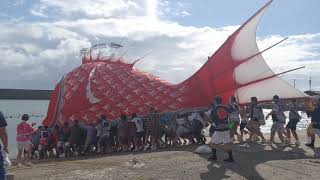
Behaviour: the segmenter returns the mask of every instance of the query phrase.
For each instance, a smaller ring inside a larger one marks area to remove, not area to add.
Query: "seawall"
[[[51,90],[40,90],[22,89],[0,89],[0,99],[4,99],[25,100],[49,100],[53,91]]]

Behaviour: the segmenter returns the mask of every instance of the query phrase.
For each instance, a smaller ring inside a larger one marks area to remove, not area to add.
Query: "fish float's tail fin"
[[[273,1],[271,0],[254,15],[235,31],[223,44],[194,75],[182,83],[192,89],[191,90],[189,96],[192,96],[194,100],[194,106],[199,106],[208,105],[212,103],[214,96],[219,95],[226,101],[231,96],[236,96],[239,102],[243,104],[250,102],[250,96],[257,96],[261,100],[271,99],[274,94],[284,97],[300,97],[305,95],[298,91],[279,78],[268,66],[262,56],[256,44],[256,32],[258,24],[261,18]],[[202,96],[207,98],[198,98]]]

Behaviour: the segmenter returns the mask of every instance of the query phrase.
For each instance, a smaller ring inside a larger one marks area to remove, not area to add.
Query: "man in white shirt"
[[[280,100],[279,96],[275,95],[273,98],[272,111],[267,115],[266,119],[268,119],[270,115],[271,116],[272,116],[273,123],[271,129],[270,140],[270,144],[275,143],[274,140],[275,134],[278,133],[279,138],[281,141],[281,146],[283,146],[285,145],[284,136],[284,129],[285,131],[284,125],[286,120],[286,116],[284,115],[283,106],[280,101]]]
[[[143,125],[143,120],[141,118],[137,117],[137,115],[138,114],[134,113],[132,114],[132,118],[131,122],[134,122],[136,127],[135,144],[135,151],[137,151],[139,149],[144,147],[143,140],[144,134],[145,136]]]
[[[100,120],[99,118],[99,123],[96,127],[97,131],[97,135],[98,143],[97,142],[98,148],[98,152],[100,152],[100,153],[106,148],[107,152],[108,151],[110,143],[110,136],[111,124],[108,120],[107,121],[105,116],[102,116]]]

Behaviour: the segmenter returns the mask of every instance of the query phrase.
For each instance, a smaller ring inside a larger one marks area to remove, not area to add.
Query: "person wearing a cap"
[[[272,110],[271,111],[266,117],[267,120],[271,115],[273,122],[271,129],[270,142],[271,144],[275,142],[274,141],[275,133],[277,132],[278,135],[280,140],[281,140],[282,146],[285,145],[285,142],[283,134],[285,133],[285,128],[284,126],[286,121],[286,117],[284,114],[284,109],[282,104],[281,104],[279,96],[275,95],[273,98]]]
[[[211,113],[211,117],[213,125],[215,130],[212,136],[211,140],[210,145],[212,149],[212,156],[207,160],[212,161],[217,161],[216,148],[221,145],[224,150],[228,153],[229,157],[223,161],[230,162],[234,162],[233,156],[232,153],[232,141],[230,137],[230,130],[228,125],[229,123],[229,115],[231,112],[230,108],[222,104],[222,99],[219,95],[215,97],[215,102],[216,106],[212,109]]]
[[[304,144],[307,146],[311,148],[314,148],[315,138],[316,133],[320,138],[320,98],[318,98],[316,103],[316,107],[309,110],[307,112],[308,117],[312,117],[311,118],[312,127],[310,131],[311,139],[311,143]]]
[[[18,153],[17,158],[17,162],[18,166],[21,166],[21,157],[25,149],[27,151],[27,155],[25,158],[25,165],[30,166],[32,165],[30,161],[31,150],[32,148],[31,137],[35,131],[36,130],[32,127],[36,124],[34,123],[31,124],[27,122],[29,120],[29,116],[28,114],[24,114],[22,117],[22,122],[20,122],[17,126],[17,136],[16,140],[17,140]]]
[[[0,146],[0,150],[5,151],[7,153],[9,153],[8,148],[8,136],[6,130],[6,128],[7,124],[2,112],[0,110],[0,136],[3,146],[2,150],[1,147],[1,143]],[[2,154],[0,151],[0,179],[6,179],[6,173],[4,165],[4,159]]]

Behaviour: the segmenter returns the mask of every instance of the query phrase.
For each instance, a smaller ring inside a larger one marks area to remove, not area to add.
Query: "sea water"
[[[16,128],[17,124],[21,122],[21,116],[24,114],[29,114],[30,118],[29,122],[36,122],[36,124],[35,129],[39,126],[46,115],[49,102],[48,100],[0,100],[0,111],[2,111],[6,119],[8,126],[7,125],[7,130],[9,141],[9,157],[11,158],[15,158],[17,154],[16,132]]]
[[[36,122],[36,128],[39,126],[46,115],[49,102],[48,100],[0,100],[0,111],[2,111],[5,117],[8,124],[7,130],[9,138],[9,149],[10,153],[9,154],[10,158],[14,158],[17,154],[16,135],[16,127],[19,122],[21,122],[21,116],[24,114],[29,114],[30,118],[29,122]],[[302,117],[301,121],[297,124],[297,130],[305,130],[310,122],[310,120],[305,113],[302,113]],[[272,120],[266,120],[266,125],[261,127],[263,133],[269,133],[272,124]],[[268,114],[271,110],[264,110],[264,115]],[[286,116],[288,117],[288,112],[286,112]]]

